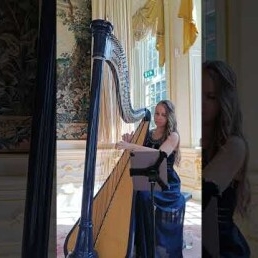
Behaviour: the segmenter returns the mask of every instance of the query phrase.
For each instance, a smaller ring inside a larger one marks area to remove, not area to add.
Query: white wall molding
[[[186,191],[192,193],[193,199],[197,200],[201,200],[201,168],[201,148],[181,148],[181,163],[179,167],[175,167],[176,170],[181,180],[181,187],[182,191]]]
[[[191,111],[190,109],[191,116],[190,114],[191,120],[191,146],[193,147],[200,146],[200,141],[202,133],[201,130],[201,124],[202,120],[201,113],[201,102],[202,104],[201,95],[201,77],[202,79],[201,72],[202,58],[200,49],[194,49],[189,51],[189,81],[190,95]]]

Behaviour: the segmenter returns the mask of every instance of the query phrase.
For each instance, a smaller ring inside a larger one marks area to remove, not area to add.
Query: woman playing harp
[[[154,193],[154,202],[156,207],[155,237],[155,255],[152,254],[152,222],[151,213],[152,205],[151,196],[149,191],[140,191],[136,193],[134,216],[136,226],[135,231],[136,257],[148,258],[149,257],[173,257],[178,258],[182,257],[183,241],[183,225],[185,209],[185,200],[180,191],[180,179],[173,167],[174,163],[178,165],[180,160],[179,143],[180,142],[175,113],[175,108],[172,102],[168,100],[162,100],[156,105],[154,117],[156,128],[150,131],[143,146],[132,143],[130,143],[131,135],[126,134],[122,137],[124,141],[117,142],[117,148],[119,149],[152,151],[154,149],[159,149],[167,154],[167,164],[168,166],[167,173],[169,189]]]

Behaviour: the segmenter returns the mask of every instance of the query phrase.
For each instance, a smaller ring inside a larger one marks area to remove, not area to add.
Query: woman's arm
[[[172,134],[168,136],[168,137],[163,143],[160,147],[159,150],[166,152],[166,153],[168,156],[174,151],[178,144],[179,138],[178,134],[174,132]],[[140,145],[135,144],[126,142],[125,141],[121,141],[117,143],[116,146],[119,149],[125,149],[133,151],[135,150],[150,151],[156,151],[158,150],[148,147],[147,147]]]
[[[206,181],[210,181],[215,183],[218,187],[221,194],[225,190],[241,169],[242,168],[246,153],[246,147],[244,141],[240,137],[234,136],[227,140],[226,144],[222,147],[214,157],[204,169],[203,172],[203,177]]]
[[[177,148],[179,141],[179,136],[176,132],[172,132],[163,143],[160,147],[159,149],[162,151],[166,152],[167,156],[168,156]]]
[[[133,151],[137,150],[142,151],[140,150],[145,151],[156,151],[158,150],[148,147],[147,147],[140,145],[132,143],[129,143],[125,141],[121,141],[117,143],[116,146],[117,149],[124,149]]]

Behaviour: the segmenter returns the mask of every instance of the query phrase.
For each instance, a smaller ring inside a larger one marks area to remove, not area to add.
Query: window
[[[154,116],[154,109],[157,103],[162,100],[167,98],[167,88],[165,74],[165,67],[159,67],[159,54],[155,47],[156,41],[156,37],[149,35],[146,39],[141,41],[142,42],[137,42],[137,47],[139,55],[138,64],[139,62],[140,69],[136,70],[135,69],[136,77],[141,77],[144,79],[139,80],[141,85],[140,97],[141,105],[143,105],[151,111],[152,117]],[[154,127],[154,123],[152,120],[150,128]],[[137,91],[136,94],[140,94]]]
[[[218,59],[222,60],[227,59],[227,35],[228,37],[227,28],[227,24],[228,14],[226,10],[227,1],[207,0],[203,0],[203,25],[202,23],[203,29],[203,55],[204,59],[215,60],[213,59]]]
[[[203,31],[204,53],[205,59],[212,60],[216,59],[217,54],[216,43],[216,19],[215,4],[215,0],[204,0],[203,3],[204,1],[203,7],[204,11],[203,16],[204,14],[203,25]]]

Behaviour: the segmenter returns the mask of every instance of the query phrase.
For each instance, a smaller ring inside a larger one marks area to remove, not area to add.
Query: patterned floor
[[[184,225],[184,232],[189,235],[185,236],[187,242],[192,242],[192,248],[190,249],[184,248],[183,253],[183,258],[197,258],[201,257],[201,204],[199,201],[189,200],[186,205],[186,209]],[[63,246],[65,238],[72,226],[77,220],[79,218],[79,209],[81,201],[80,198],[69,198],[70,207],[64,207],[65,200],[68,201],[64,193],[62,194],[61,190],[58,195],[59,202],[58,200],[59,205],[57,211],[57,258],[64,258],[63,250]],[[79,193],[80,189],[68,189],[67,187],[66,192],[67,194],[73,190]],[[74,212],[77,210],[78,212]]]
[[[185,241],[190,242],[191,242],[192,239],[192,248],[190,249],[184,248],[183,253],[183,257],[186,258],[200,258],[201,256],[201,202],[199,201],[189,200],[186,205],[186,210],[184,224]]]

